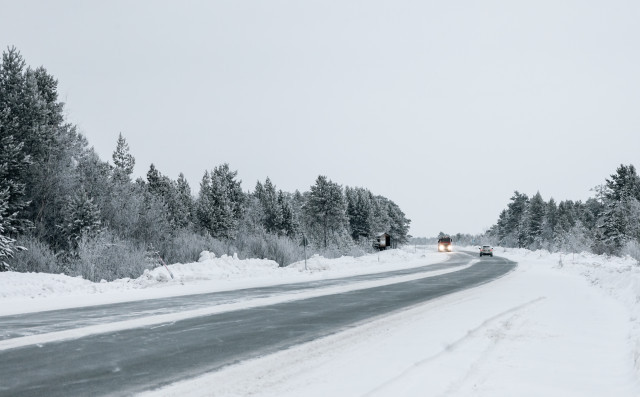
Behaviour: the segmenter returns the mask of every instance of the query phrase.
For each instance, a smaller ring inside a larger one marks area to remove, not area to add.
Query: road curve
[[[260,356],[344,330],[375,317],[393,312],[438,297],[491,281],[515,268],[516,263],[497,257],[485,257],[467,269],[432,277],[377,287],[194,318],[152,327],[146,327],[0,351],[0,396],[128,395],[203,374],[240,361]],[[15,316],[0,317],[0,324],[13,324],[12,332],[4,332],[9,338],[28,332],[29,324],[42,332],[47,332],[52,326],[34,314],[25,317]],[[133,303],[80,308],[75,317],[86,315],[90,322],[112,318],[132,310]],[[246,290],[242,293],[259,296],[282,292],[277,288],[313,288],[312,282]],[[206,301],[200,296],[191,296],[196,303],[190,304],[186,296],[173,310],[232,297],[232,292],[207,295]],[[453,253],[450,260],[436,266],[460,266],[478,257],[469,253]],[[135,311],[150,314],[163,304],[155,300],[143,303],[143,309]],[[62,319],[73,315],[73,309],[48,314],[53,322],[63,314]],[[397,271],[368,277],[387,277]],[[352,282],[351,278],[325,282]]]

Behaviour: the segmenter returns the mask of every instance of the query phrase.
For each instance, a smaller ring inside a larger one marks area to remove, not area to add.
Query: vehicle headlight
[[[452,247],[450,244],[448,247],[448,251],[452,251]]]
[[[445,247],[441,244],[442,245],[439,245],[438,249],[441,250],[445,249],[443,248]]]

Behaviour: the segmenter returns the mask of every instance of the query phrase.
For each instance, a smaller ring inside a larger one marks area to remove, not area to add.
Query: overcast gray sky
[[[59,91],[70,121],[76,123],[104,160],[110,159],[120,131],[127,140],[136,159],[135,176],[145,175],[151,163],[174,180],[183,171],[195,193],[204,171],[225,162],[238,171],[246,191],[269,176],[279,189],[307,191],[320,173],[343,185],[366,187],[397,202],[412,221],[411,235],[432,236],[441,231],[479,233],[493,224],[515,190],[531,195],[539,190],[545,199],[584,199],[622,163],[640,166],[640,2],[636,1],[212,1],[30,1],[0,0],[0,46],[17,46],[30,66],[43,66],[59,80]]]

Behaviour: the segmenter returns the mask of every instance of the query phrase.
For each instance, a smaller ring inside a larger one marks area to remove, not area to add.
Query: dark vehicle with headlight
[[[438,251],[441,252],[451,252],[452,250],[452,240],[449,236],[445,236],[438,239]]]
[[[493,249],[491,246],[487,245],[484,245],[480,247],[480,251],[479,256],[481,257],[485,255],[491,256],[492,258],[493,254]]]

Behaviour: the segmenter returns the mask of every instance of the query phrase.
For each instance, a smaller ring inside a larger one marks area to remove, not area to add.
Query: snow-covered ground
[[[520,262],[515,271],[493,282],[431,301],[324,338],[271,355],[234,365],[217,372],[150,392],[154,395],[259,396],[451,396],[541,396],[640,396],[640,266],[631,258],[610,258],[588,254],[567,255],[498,248],[495,254]],[[443,261],[448,255],[434,252],[434,247],[407,247],[358,258],[327,259],[315,257],[308,261],[308,271],[301,262],[284,269],[267,260],[239,260],[231,257],[213,258],[205,254],[198,263],[169,265],[175,279],[171,280],[165,267],[156,268],[137,279],[98,283],[60,275],[0,273],[0,315],[76,306],[180,295],[339,277],[411,267]]]

